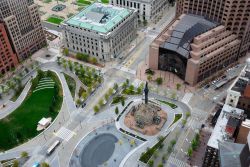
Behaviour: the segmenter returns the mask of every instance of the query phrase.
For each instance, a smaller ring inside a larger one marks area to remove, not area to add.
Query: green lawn
[[[78,3],[86,5],[89,5],[93,2],[86,0],[77,0],[77,4]]]
[[[46,21],[51,23],[59,25],[63,20],[63,19],[56,17],[50,16],[52,17],[47,18],[47,20]]]
[[[171,126],[175,123],[180,119],[181,119],[182,115],[183,114],[175,114],[174,120],[170,126]]]
[[[109,3],[109,0],[101,0],[102,3],[107,4]]]
[[[0,149],[1,151],[10,149],[19,145],[34,137],[40,133],[36,131],[38,121],[45,117],[52,117],[53,120],[57,115],[61,107],[62,101],[62,92],[60,82],[58,78],[52,77],[56,84],[59,88],[59,92],[56,94],[55,88],[45,89],[35,92],[30,92],[28,96],[20,106],[8,116],[0,121]],[[53,106],[53,109],[50,107]],[[57,98],[53,98],[57,96]]]
[[[165,104],[169,106],[173,109],[177,108],[178,107],[174,104],[166,101],[160,100],[156,100],[158,101]]]
[[[76,83],[74,79],[70,76],[64,73],[64,76],[65,78],[70,91],[73,98],[74,100],[75,95]]]

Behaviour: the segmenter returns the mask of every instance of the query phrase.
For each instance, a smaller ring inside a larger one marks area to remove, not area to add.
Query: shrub
[[[118,115],[119,114],[119,110],[117,106],[115,109],[115,113]]]
[[[150,166],[148,167],[153,167],[154,163],[154,161],[153,160],[149,160],[148,165]]]
[[[121,101],[122,106],[126,105],[125,104],[125,100],[123,98]]]
[[[98,113],[99,112],[99,108],[96,104],[96,106],[93,107],[95,108],[93,108],[95,113]]]
[[[89,55],[80,53],[77,53],[76,56],[77,59],[80,60],[85,61],[83,62],[88,62],[89,60]]]

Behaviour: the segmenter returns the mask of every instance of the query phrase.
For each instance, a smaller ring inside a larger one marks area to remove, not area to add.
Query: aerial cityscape
[[[0,0],[0,167],[250,167],[250,0]]]

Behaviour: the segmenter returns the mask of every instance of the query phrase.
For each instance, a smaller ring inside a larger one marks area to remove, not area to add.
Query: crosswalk
[[[64,127],[61,127],[55,134],[56,136],[66,141],[69,141],[76,133]]]
[[[191,99],[193,95],[193,93],[186,93],[183,98],[182,101],[184,103],[188,104]]]
[[[119,67],[115,67],[115,68],[124,72],[129,73],[135,75],[136,73],[136,71],[135,70],[131,70],[131,69],[124,67],[126,66],[121,66]]]
[[[167,167],[189,167],[191,166],[187,164],[187,163],[175,158],[171,156],[170,156],[168,160]]]

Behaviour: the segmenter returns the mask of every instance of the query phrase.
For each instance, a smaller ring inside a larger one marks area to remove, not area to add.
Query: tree
[[[147,78],[147,79],[149,82],[152,81],[152,75],[148,75]]]
[[[80,53],[77,53],[76,56],[77,59],[80,60],[85,61],[83,62],[88,62],[89,60],[89,55]]]
[[[156,167],[163,167],[163,164],[158,164],[158,166]]]
[[[44,162],[42,162],[41,165],[41,167],[50,167],[50,165],[48,163]]]
[[[114,90],[118,90],[118,84],[116,82],[113,87]]]
[[[81,97],[85,100],[87,97],[88,96],[87,92],[83,92],[81,95]]]
[[[125,101],[123,97],[121,100],[122,107],[123,106],[125,105]]]
[[[156,82],[158,86],[162,84],[163,83],[163,79],[160,77],[159,76],[156,80]]]
[[[19,161],[18,160],[14,160],[13,163],[12,167],[19,167]]]
[[[79,99],[77,99],[76,102],[77,105],[80,105],[81,104],[81,100]]]
[[[171,95],[171,98],[174,99],[176,98],[176,93],[174,91]]]
[[[100,99],[98,103],[100,105],[98,106],[103,106],[104,104],[104,100],[102,99]]]
[[[118,115],[119,114],[119,110],[117,106],[115,109],[115,113]]]
[[[188,120],[184,119],[182,121],[182,125],[185,126],[185,125],[187,121]]]
[[[186,120],[189,116],[190,118],[191,113],[190,112],[186,112]]]
[[[153,167],[154,163],[154,161],[153,160],[149,160],[148,165],[150,166],[148,167]]]
[[[187,154],[190,158],[192,156],[193,152],[193,151],[192,147],[189,147],[188,150]]]
[[[95,114],[99,112],[99,108],[96,104],[93,109],[95,113]]]
[[[28,153],[25,151],[24,150],[21,154],[22,159],[23,158],[27,158],[28,157]]]
[[[176,84],[176,89],[179,90],[180,90],[181,86],[181,84],[179,83]]]
[[[90,60],[90,61],[92,64],[96,64],[97,62],[97,58],[96,57],[92,57]]]
[[[109,98],[109,94],[107,92],[105,95],[105,100],[107,101]]]
[[[68,48],[64,48],[63,50],[63,54],[66,56],[70,55],[69,54],[69,49]]]
[[[112,95],[114,90],[111,88],[109,88],[108,93],[110,95]]]

